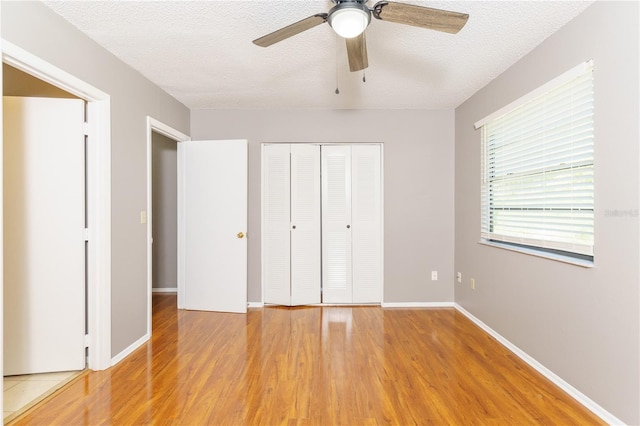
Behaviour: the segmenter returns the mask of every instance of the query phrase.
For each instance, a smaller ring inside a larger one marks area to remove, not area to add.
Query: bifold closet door
[[[351,174],[352,196],[351,202],[352,228],[352,255],[353,303],[380,303],[382,298],[382,206],[381,145],[353,145],[351,153]]]
[[[284,305],[289,305],[291,301],[290,282],[290,258],[291,252],[290,229],[290,146],[286,144],[275,144],[271,145],[263,145],[262,160],[263,203],[262,244],[262,256],[265,303]]]
[[[319,303],[321,298],[320,181],[320,147],[316,145],[298,144],[274,144],[263,146],[263,274],[265,297],[265,303],[285,305],[299,305]]]
[[[321,303],[321,238],[320,157],[320,147],[316,145],[300,144],[293,144],[291,148],[291,274],[291,305],[299,305]]]
[[[382,210],[381,149],[379,144],[356,144],[348,146],[322,146],[322,197],[323,303],[381,303],[382,269]]]
[[[352,303],[351,234],[351,146],[345,145],[328,145],[322,147],[322,274],[322,302],[327,303]]]

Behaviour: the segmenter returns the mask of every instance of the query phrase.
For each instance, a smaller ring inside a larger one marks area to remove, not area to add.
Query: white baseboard
[[[454,307],[454,302],[388,302],[384,302],[380,305],[384,308],[450,308]]]
[[[152,293],[177,293],[177,287],[173,287],[175,288],[152,288]]]
[[[111,359],[111,366],[113,367],[145,343],[150,339],[150,334],[147,333],[135,342],[118,354]]]
[[[555,384],[588,409],[604,421],[611,425],[625,425],[622,421],[595,402],[547,368],[535,359],[519,348],[462,307],[456,303],[455,308],[482,329],[497,340],[501,344],[512,352],[522,360]]]
[[[247,307],[250,308],[262,308],[264,307],[264,303],[262,302],[248,302]]]

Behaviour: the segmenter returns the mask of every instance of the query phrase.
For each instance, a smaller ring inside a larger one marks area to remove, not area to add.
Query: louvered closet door
[[[381,145],[353,145],[351,151],[352,223],[352,261],[353,283],[353,303],[381,303],[382,273],[382,239],[381,230],[382,226],[381,185]]]
[[[322,302],[327,303],[352,303],[351,237],[351,146],[322,146],[321,152],[322,160],[322,269]]]
[[[291,305],[298,305],[320,303],[321,295],[321,276],[320,193],[320,147],[316,145],[302,144],[292,144],[291,150]]]
[[[263,236],[262,241],[263,259],[262,257],[265,303],[289,305],[291,301],[290,286],[290,150],[289,144],[275,144],[273,145],[263,145],[262,165],[263,177]]]

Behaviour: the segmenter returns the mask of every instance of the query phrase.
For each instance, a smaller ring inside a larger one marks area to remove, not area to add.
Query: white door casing
[[[85,333],[85,251],[84,230],[85,226],[84,151],[84,101],[75,99],[29,98],[4,97],[4,291],[4,375],[12,375],[85,369],[84,337]]]
[[[247,140],[227,140],[223,141],[186,141],[178,144],[178,252],[178,277],[179,306],[185,309],[245,313],[247,306]]]

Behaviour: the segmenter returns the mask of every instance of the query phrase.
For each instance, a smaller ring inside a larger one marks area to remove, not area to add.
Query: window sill
[[[545,252],[527,248],[513,246],[509,244],[490,241],[480,240],[479,244],[485,245],[526,254],[539,257],[570,264],[586,268],[590,268],[594,267],[594,261],[579,259],[559,254]]]

